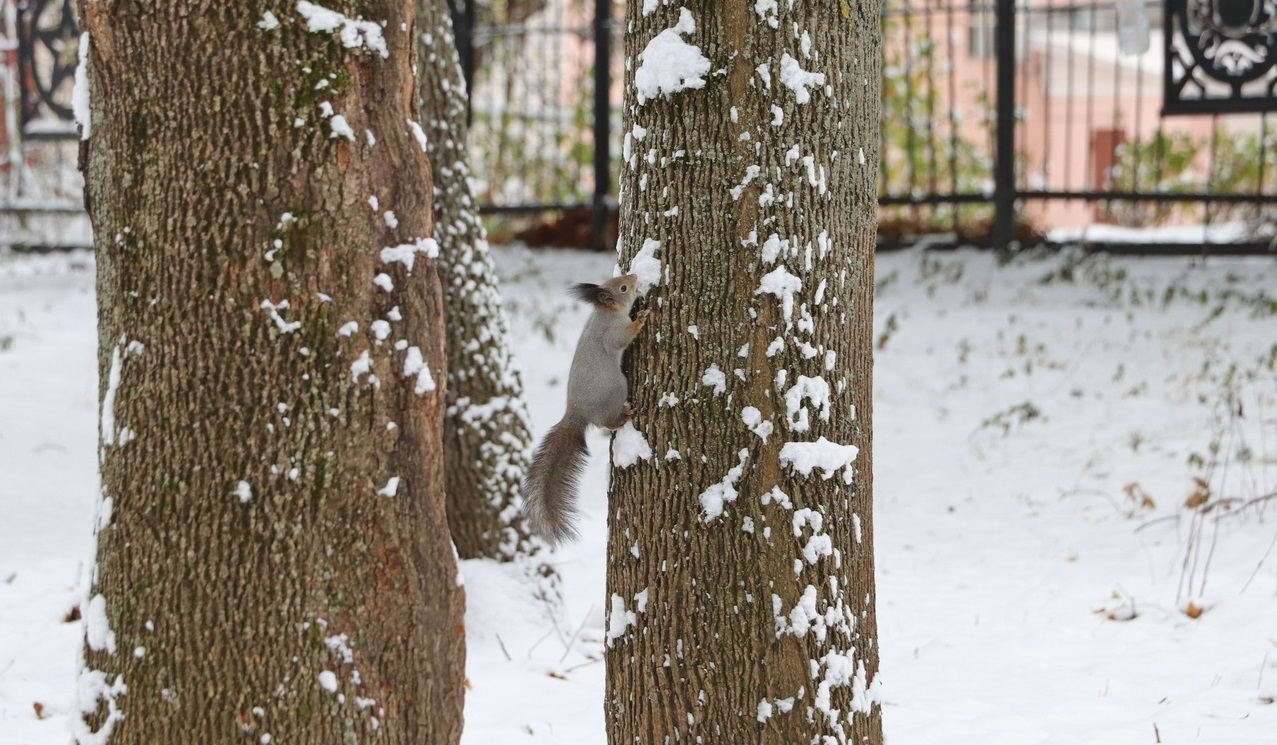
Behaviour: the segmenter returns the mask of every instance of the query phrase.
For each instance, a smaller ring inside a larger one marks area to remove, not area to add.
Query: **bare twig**
[[[563,672],[566,673],[574,671],[578,669],[592,665],[602,661],[603,657],[597,657],[565,669]]]
[[[574,632],[565,646],[565,650],[559,661],[561,664],[570,652],[573,645],[588,621],[595,605],[592,604],[579,625]]]
[[[1261,557],[1251,575],[1241,589],[1244,593],[1251,583],[1258,574],[1260,570],[1277,545],[1277,533],[1275,533],[1272,541],[1262,557]]]

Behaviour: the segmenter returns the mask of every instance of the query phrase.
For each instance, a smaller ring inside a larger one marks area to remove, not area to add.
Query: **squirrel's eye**
[[[624,292],[628,292],[628,285],[623,283],[620,287],[620,291],[624,293]]]

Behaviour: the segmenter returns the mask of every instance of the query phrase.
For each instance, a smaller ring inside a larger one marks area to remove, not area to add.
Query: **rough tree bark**
[[[617,432],[609,511],[608,582],[607,728],[610,743],[881,743],[871,519],[872,248],[874,243],[880,33],[878,0],[790,3],[747,0],[692,0],[683,4],[626,3],[626,120],[622,185],[623,263],[660,286],[646,298],[658,324],[641,336],[628,361],[636,429]]]
[[[456,743],[460,736],[464,668],[463,595],[446,523],[442,450],[443,313],[433,250],[429,167],[414,116],[413,0],[326,0],[327,10],[305,2],[202,0],[98,0],[78,5],[90,43],[91,134],[81,153],[98,260],[102,500],[95,576],[86,610],[85,669],[80,679],[77,736],[81,743],[342,743],[374,737],[386,743]]]
[[[507,323],[500,302],[498,284],[484,228],[471,194],[466,152],[467,96],[458,58],[447,0],[417,0],[421,66],[417,78],[420,111],[434,173],[434,210],[446,321],[448,369],[446,391],[445,450],[449,525],[458,551],[463,558],[483,557],[508,560],[534,551],[542,543],[532,537],[521,511],[521,482],[529,460],[532,439],[520,372],[510,354]]]

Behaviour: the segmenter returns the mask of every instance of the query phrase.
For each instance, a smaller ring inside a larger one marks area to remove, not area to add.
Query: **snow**
[[[789,272],[785,266],[780,266],[763,277],[754,294],[770,294],[781,301],[783,314],[787,324],[791,321],[794,307],[794,296],[803,288],[801,279]]]
[[[343,46],[347,48],[364,48],[377,53],[384,59],[389,56],[381,28],[378,24],[368,21],[354,19],[332,10],[304,0],[300,0],[297,4],[298,13],[307,21],[307,29],[313,33],[337,33]]]
[[[107,387],[103,395],[100,418],[100,432],[101,440],[104,445],[114,445],[116,435],[114,405],[122,377],[122,359],[120,345],[118,344],[112,347],[112,354],[111,363],[108,373],[108,382]]]
[[[285,334],[294,332],[301,327],[302,323],[297,321],[291,322],[287,322],[278,311],[287,309],[291,306],[288,300],[282,300],[277,304],[267,300],[263,300],[259,307],[264,310],[268,311],[271,319],[275,324],[278,331]]]
[[[614,642],[623,636],[627,628],[636,624],[637,617],[634,611],[628,611],[624,598],[614,593],[611,597],[611,609],[608,615],[607,640],[608,647],[612,647]]]
[[[831,390],[824,378],[799,375],[794,384],[784,395],[789,429],[794,432],[804,432],[810,428],[809,409],[802,403],[807,400],[814,406],[821,421],[829,421],[831,412],[830,400]]]
[[[736,501],[739,496],[735,486],[743,475],[744,467],[749,455],[749,449],[741,449],[738,454],[739,463],[730,469],[720,482],[713,484],[699,495],[699,500],[702,507],[702,520],[707,523],[712,522],[723,514],[725,504]]]
[[[423,152],[429,152],[429,145],[427,136],[419,123],[409,118],[407,121],[411,133]]]
[[[746,171],[740,183],[729,190],[733,200],[739,200],[743,194],[745,189],[760,173],[760,167],[754,163],[747,166]]]
[[[359,383],[361,376],[368,376],[372,379],[370,375],[372,369],[373,363],[367,350],[363,350],[350,367],[351,375],[354,382]]]
[[[242,504],[251,501],[253,494],[251,486],[248,482],[242,480],[237,483],[234,494]]]
[[[331,693],[335,693],[338,688],[338,681],[334,672],[327,670],[323,670],[317,676],[317,680],[320,686],[325,690]]]
[[[121,676],[117,676],[109,686],[106,681],[106,673],[94,670],[83,670],[76,681],[75,701],[76,709],[71,718],[71,731],[77,745],[106,745],[116,725],[125,718],[119,706],[118,698],[127,693],[127,688]],[[91,715],[100,710],[100,702],[106,702],[107,712],[97,731],[90,730],[82,715]],[[58,732],[60,740],[64,741],[65,732]]]
[[[341,137],[353,141],[355,138],[355,133],[343,115],[333,115],[329,121],[331,131],[330,138],[334,138]]]
[[[714,390],[715,395],[722,395],[726,390],[726,376],[716,363],[712,363],[704,372],[701,381],[703,385],[710,387]]]
[[[1224,508],[1224,498],[1260,496],[1277,488],[1272,309],[1277,268],[1272,259],[1025,257],[1002,263],[993,254],[909,252],[879,255],[875,272],[874,504],[851,505],[877,555],[877,607],[882,673],[871,679],[844,655],[824,657],[806,691],[778,690],[742,702],[742,717],[806,715],[823,680],[850,682],[855,707],[879,700],[891,745],[1123,745],[1137,743],[1247,745],[1272,742],[1277,718],[1277,651],[1272,640],[1277,608],[1274,501]],[[84,743],[101,743],[128,712],[125,681],[77,666],[87,622],[62,622],[81,597],[76,581],[92,551],[99,422],[93,262],[88,254],[26,257],[0,255],[0,613],[0,743],[63,745],[72,726]],[[580,496],[582,540],[552,554],[564,594],[561,603],[538,598],[524,567],[461,561],[466,580],[467,690],[464,745],[604,745],[603,685],[612,598],[605,588],[608,436],[593,430]],[[565,282],[609,275],[615,257],[591,253],[496,247],[495,252],[537,436],[558,420],[575,334],[589,313],[560,291]],[[744,541],[793,540],[786,468],[764,511],[785,519],[730,533]],[[1184,507],[1194,476],[1207,476],[1218,509],[1205,514]],[[777,609],[785,627],[819,634],[818,620],[798,604]],[[1187,552],[1219,530],[1209,568],[1185,569]],[[621,635],[642,633],[640,600],[622,597]],[[100,707],[109,718],[94,740],[77,713]],[[1212,443],[1221,457],[1246,445],[1252,458],[1210,468]],[[682,443],[684,459],[659,464],[682,469],[697,458],[694,444]],[[1123,490],[1134,482],[1155,502],[1143,507]],[[660,567],[657,546],[639,544],[642,557]],[[1191,599],[1207,610],[1194,620],[1182,611]],[[124,385],[130,383],[127,341],[121,347]],[[1013,408],[1027,401],[1041,413],[1034,419]],[[800,549],[817,533],[805,517]],[[663,611],[653,587],[646,612]],[[120,636],[121,649],[134,650],[135,636]],[[832,281],[825,300],[841,296]]]
[[[407,349],[403,369],[404,378],[411,378],[415,376],[414,393],[419,396],[432,392],[437,388],[429,367],[419,347],[410,345]]]
[[[89,140],[91,133],[90,91],[88,77],[88,59],[90,43],[89,32],[81,32],[78,48],[78,63],[75,70],[72,97],[72,107],[74,120],[80,128],[80,140]]]
[[[825,82],[825,74],[803,70],[798,60],[786,53],[784,53],[781,60],[779,77],[781,84],[793,91],[798,104],[806,104],[810,99],[810,92],[806,89],[810,86],[823,86]]]
[[[431,259],[438,257],[439,245],[434,238],[419,238],[411,242],[391,247],[383,248],[380,253],[382,263],[402,263],[410,273],[414,268],[416,256],[422,254]],[[388,292],[392,288],[386,288]]]
[[[652,456],[652,450],[644,435],[635,428],[632,421],[628,421],[616,431],[612,441],[612,456],[613,464],[619,468],[627,468],[636,464],[640,461],[649,461]]]
[[[105,651],[113,655],[116,650],[116,637],[109,624],[106,609],[106,601],[104,596],[96,593],[91,599],[83,612],[85,628],[85,638],[90,648],[96,651]]]
[[[377,491],[377,496],[396,497],[400,482],[400,477],[395,476],[390,478],[384,486]]]
[[[756,0],[754,7],[754,11],[758,15],[760,20],[772,28],[777,30],[779,23],[779,8],[777,0]]]
[[[263,13],[263,19],[256,25],[264,31],[270,31],[279,27],[280,23],[276,15],[272,11],[268,10]]]
[[[762,416],[761,412],[758,408],[751,406],[746,406],[741,411],[740,415],[742,421],[748,429],[760,438],[764,444],[767,442],[768,438],[774,431],[774,426],[771,421],[765,420]]]
[[[663,30],[650,41],[639,55],[639,66],[633,75],[639,105],[663,95],[667,98],[680,91],[703,88],[706,82],[703,76],[709,72],[711,64],[699,48],[684,41],[682,36],[694,34],[696,26],[691,11],[681,7],[679,21],[674,27]]]
[[[844,483],[851,484],[853,477],[851,466],[859,451],[855,445],[844,445],[832,442],[822,436],[813,442],[788,442],[783,445],[779,457],[781,462],[804,476],[810,476],[815,468],[822,470],[822,479],[829,480],[839,468],[845,468]]]
[[[638,295],[646,294],[651,288],[660,285],[662,266],[660,259],[656,258],[656,253],[661,249],[661,242],[650,238],[645,238],[641,247],[632,260],[630,266],[629,272],[638,276]]]

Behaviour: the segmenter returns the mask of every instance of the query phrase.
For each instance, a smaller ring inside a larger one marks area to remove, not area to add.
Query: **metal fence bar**
[[[609,210],[608,199],[612,191],[610,141],[611,37],[612,31],[611,0],[596,0],[594,24],[594,72],[593,145],[594,187],[592,203],[591,241],[594,249],[605,249],[605,231]]]
[[[996,116],[997,136],[994,169],[994,193],[993,198],[995,213],[992,239],[995,245],[1008,246],[1014,237],[1016,201],[1015,158],[1016,152],[1016,99],[1015,95],[1016,73],[1016,13],[1015,0],[996,0],[997,17],[995,46],[996,62]]]

